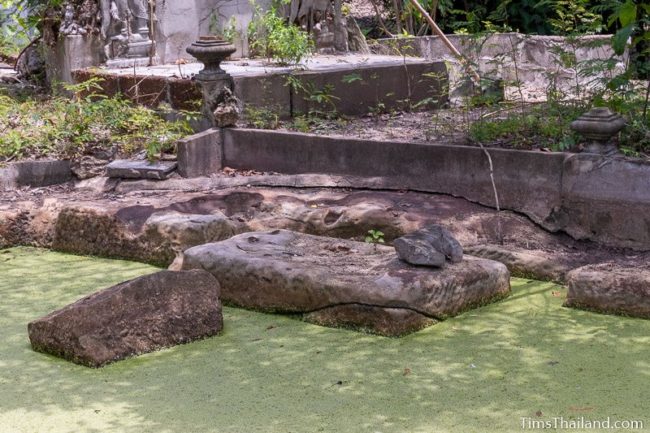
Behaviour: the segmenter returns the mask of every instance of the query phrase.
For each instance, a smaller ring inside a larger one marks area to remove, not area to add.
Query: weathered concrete
[[[97,367],[129,357],[215,335],[223,329],[223,322],[218,282],[207,272],[196,270],[185,272],[174,272],[164,271],[125,282],[93,294],[28,324],[29,337],[34,350],[62,357],[76,363],[92,367]]]
[[[383,187],[389,189],[409,189],[449,194],[462,197],[493,207],[495,202],[493,189],[490,181],[488,160],[482,150],[476,147],[419,144],[400,142],[378,142],[367,140],[273,131],[241,129],[226,129],[224,133],[224,165],[228,167],[285,173],[324,173],[355,176],[382,177]],[[552,210],[561,204],[560,188],[563,162],[566,155],[561,153],[548,154],[536,152],[490,149],[495,169],[494,173],[502,208],[512,209],[525,213],[535,221],[552,230],[560,229],[553,220]],[[530,193],[534,184],[535,194]]]
[[[0,168],[0,191],[11,190],[17,188],[17,181],[18,173],[16,167],[12,164],[8,165],[8,166]]]
[[[650,271],[645,267],[622,267],[611,263],[606,264],[586,266],[572,271],[568,274],[568,292],[565,306],[591,310],[606,313],[619,314],[650,319]]]
[[[489,149],[494,168],[494,176],[501,208],[522,212],[546,229],[554,232],[565,231],[575,238],[591,240],[610,246],[650,250],[650,221],[647,216],[650,208],[650,163],[646,161],[576,154],[498,149]],[[223,133],[223,164],[228,167],[294,174],[303,173],[326,173],[342,176],[365,177],[374,179],[374,188],[405,189],[449,194],[494,207],[495,199],[489,173],[489,164],[483,150],[477,147],[423,144],[393,141],[386,142],[277,131],[242,129],[226,129]]]
[[[59,160],[37,160],[35,161],[26,161],[9,164],[8,166],[0,169],[0,191],[5,190],[10,190],[20,186],[40,187],[58,184],[72,180],[73,177],[69,161]]]
[[[177,151],[178,171],[180,175],[187,178],[203,176],[208,176],[215,173],[223,168],[222,162],[221,133],[220,129],[209,129],[209,130],[187,137],[177,142]]]
[[[260,110],[278,115],[281,120],[316,109],[330,111],[334,108],[339,114],[348,115],[365,114],[383,105],[383,110],[402,109],[409,103],[413,106],[424,100],[430,100],[431,104],[421,104],[420,109],[441,107],[447,100],[443,90],[447,84],[447,70],[444,62],[391,56],[321,56],[307,59],[303,70],[287,67],[270,66],[258,60],[242,62],[224,62],[221,67],[234,78],[236,96],[248,110]],[[152,106],[164,101],[176,109],[197,109],[196,102],[201,100],[201,94],[191,76],[199,72],[201,65],[193,63],[176,66],[163,66],[129,69],[94,70],[90,69],[73,71],[72,75],[75,82],[80,82],[93,77],[101,77],[104,81],[101,85],[105,94],[110,95],[120,93],[137,102]],[[318,104],[312,98],[317,94],[330,95],[332,104]],[[291,77],[299,81],[304,89],[294,88],[289,84]],[[349,82],[343,78],[353,76],[360,78]]]
[[[46,67],[46,79],[49,84],[55,84],[59,82],[69,83],[73,81],[72,71],[99,65],[103,60],[103,45],[99,37],[93,34],[85,35],[60,35],[54,47],[50,47],[44,50],[44,54]]]
[[[162,161],[153,163],[148,161],[132,160],[115,160],[106,166],[106,172],[108,177],[114,178],[137,179],[142,179],[165,180],[177,167],[177,162],[170,162]]]
[[[380,308],[411,310],[428,317],[441,320],[508,295],[510,291],[509,273],[504,265],[489,260],[467,257],[462,263],[452,264],[443,269],[413,267],[398,260],[393,248],[379,245],[309,235],[283,230],[269,232],[254,232],[241,234],[225,241],[190,248],[184,252],[183,269],[204,269],[213,274],[220,282],[223,300],[234,305],[266,311],[305,313],[341,305],[362,305]],[[373,322],[360,318],[368,326],[373,326]],[[399,334],[404,333],[399,327],[395,327]],[[346,320],[345,324],[352,324],[354,320]],[[335,319],[338,315],[332,314],[329,319]],[[391,328],[381,327],[383,332]]]
[[[317,71],[307,71],[294,74],[302,85],[291,93],[292,115],[305,115],[312,111],[327,112],[333,111],[348,115],[363,115],[373,111],[383,112],[393,109],[402,110],[414,107],[424,100],[436,100],[428,104],[420,104],[420,109],[437,108],[445,104],[448,99],[444,89],[447,81],[447,69],[443,62],[423,63],[404,63],[390,66],[376,67],[368,65],[359,65],[353,70],[342,68],[324,73]],[[331,102],[320,103],[314,100],[315,91],[321,91]],[[354,81],[349,81],[350,77],[354,77]]]
[[[650,249],[650,163],[646,161],[604,157],[595,155],[575,154],[567,157],[563,166],[562,205],[558,218],[563,229],[576,239],[591,239],[609,245],[628,247],[639,249]]]

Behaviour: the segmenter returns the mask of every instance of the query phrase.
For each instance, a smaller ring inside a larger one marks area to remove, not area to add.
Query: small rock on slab
[[[407,309],[432,319],[440,320],[508,295],[510,290],[509,273],[503,264],[488,260],[468,257],[461,263],[451,264],[443,269],[414,267],[399,261],[392,247],[310,235],[283,230],[270,232],[255,232],[242,234],[221,242],[197,246],[184,251],[183,269],[206,269],[220,281],[223,300],[243,307],[267,311],[309,313],[331,307],[352,304],[388,309]],[[347,314],[341,325],[366,323],[380,333],[389,328],[360,317],[352,321]],[[404,331],[395,326],[397,336]]]
[[[445,266],[446,259],[455,264],[461,262],[463,258],[463,250],[461,245],[447,229],[437,225],[431,225],[396,239],[393,243],[398,256],[402,260],[413,265],[439,267]]]
[[[28,325],[29,337],[34,350],[51,354],[85,366],[97,367],[132,356],[218,334],[222,330],[223,324],[218,282],[207,272],[196,270],[183,272],[163,271],[131,280],[93,294],[33,322]]]
[[[565,306],[590,310],[605,313],[618,314],[650,319],[650,273],[647,269],[619,266],[612,264],[601,264],[581,267],[570,272],[567,277],[568,283],[568,292]]]
[[[177,162],[171,161],[162,161],[154,163],[144,160],[140,161],[126,160],[115,160],[106,166],[106,172],[107,176],[112,178],[141,179],[164,180],[177,168]]]

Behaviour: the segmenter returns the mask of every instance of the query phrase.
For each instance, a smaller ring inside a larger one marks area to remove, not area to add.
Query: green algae
[[[19,248],[0,252],[0,433],[26,432],[139,432],[228,432],[521,432],[522,417],[600,420],[604,418],[645,420],[645,429],[635,431],[650,431],[648,388],[650,381],[650,321],[603,315],[563,308],[564,288],[551,284],[514,278],[512,297],[399,339],[374,336],[344,330],[324,328],[286,317],[229,308],[224,308],[225,329],[221,336],[126,360],[96,371],[30,350],[26,329],[28,322],[100,288],[157,270],[150,266],[127,262],[65,255],[33,249]]]

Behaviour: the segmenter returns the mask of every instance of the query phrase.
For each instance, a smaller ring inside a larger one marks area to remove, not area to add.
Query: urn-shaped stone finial
[[[212,80],[219,79],[221,75],[225,74],[224,70],[220,68],[220,63],[236,51],[235,46],[228,42],[217,36],[202,36],[185,50],[204,64],[204,69],[200,71],[197,78],[200,80]]]
[[[606,107],[596,107],[581,116],[571,124],[571,129],[579,133],[589,141],[589,142],[584,152],[595,153],[606,155],[612,155],[618,153],[617,147],[611,140],[626,124],[626,120]]]

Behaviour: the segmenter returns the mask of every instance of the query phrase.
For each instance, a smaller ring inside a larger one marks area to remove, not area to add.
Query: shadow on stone
[[[28,325],[29,337],[34,350],[58,356],[78,364],[94,367],[98,367],[133,356],[215,335],[223,329],[223,322],[218,282],[208,272],[200,271],[176,272],[163,271],[128,281],[95,293],[33,322]]]

